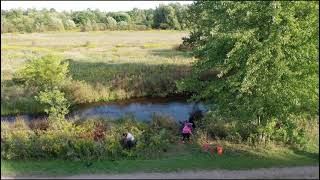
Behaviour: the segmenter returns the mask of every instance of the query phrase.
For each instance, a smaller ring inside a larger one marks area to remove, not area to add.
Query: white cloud
[[[48,9],[53,8],[58,11],[69,10],[85,10],[88,8],[93,9],[99,9],[102,11],[126,11],[131,10],[134,8],[144,9],[155,8],[161,4],[167,4],[175,2],[179,2],[181,4],[190,4],[194,1],[1,1],[1,9],[7,10],[10,9],[23,8],[21,9],[34,8],[40,10],[44,8]]]

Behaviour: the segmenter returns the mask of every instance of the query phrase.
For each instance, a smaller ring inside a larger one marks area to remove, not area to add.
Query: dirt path
[[[90,175],[80,175],[64,177],[50,177],[50,179],[112,179],[232,179],[258,179],[276,179],[280,178],[297,179],[319,179],[319,166],[305,166],[301,167],[279,168],[258,169],[254,170],[239,170],[235,171],[225,170],[196,171],[171,172],[169,173],[144,173],[122,174],[112,174]],[[1,177],[1,179],[34,179],[39,178],[43,179],[47,177]]]

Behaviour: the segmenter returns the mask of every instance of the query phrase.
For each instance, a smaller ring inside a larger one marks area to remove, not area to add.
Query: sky
[[[152,9],[156,8],[160,4],[167,4],[175,2],[179,2],[181,4],[190,4],[194,1],[1,1],[1,9],[4,10],[20,8],[24,9],[31,8],[35,8],[39,10],[46,8],[48,9],[53,8],[58,11],[69,10],[77,11],[75,10],[85,10],[89,8],[93,10],[98,9],[102,11],[110,12],[115,11],[128,11],[134,8],[145,9],[153,8]]]

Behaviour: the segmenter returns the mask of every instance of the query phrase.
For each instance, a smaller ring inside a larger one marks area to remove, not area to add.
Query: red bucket
[[[220,146],[217,146],[217,153],[218,155],[222,155],[223,154],[223,150],[222,146],[218,145]]]

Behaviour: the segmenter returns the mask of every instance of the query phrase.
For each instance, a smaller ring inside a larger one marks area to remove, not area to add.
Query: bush
[[[46,106],[45,111],[45,112],[49,114],[49,119],[50,126],[54,127],[59,129],[63,127],[62,121],[64,121],[65,117],[65,115],[70,111],[68,110],[69,104],[67,100],[64,96],[64,93],[59,91],[58,89],[52,89],[54,90],[49,90],[41,91],[37,97],[36,95],[36,99],[42,104]]]
[[[314,120],[308,119],[302,116],[289,116],[286,118],[281,120],[274,118],[267,122],[259,124],[257,121],[250,121],[250,122],[238,120],[227,120],[226,118],[222,118],[212,113],[208,113],[203,120],[201,125],[199,126],[201,131],[206,131],[209,138],[215,138],[228,140],[237,143],[246,142],[250,145],[255,145],[253,146],[262,145],[266,146],[271,143],[274,143],[294,146],[298,148],[303,149],[310,145],[310,143],[314,138],[308,130],[310,128],[310,124],[314,124]]]
[[[35,88],[38,95],[34,97],[40,104],[45,106],[44,111],[49,114],[49,119],[51,126],[56,126],[55,128],[63,127],[63,123],[64,117],[68,112],[69,103],[65,97],[64,98],[64,93],[60,91],[61,88],[64,83],[71,81],[71,78],[67,75],[68,71],[68,62],[63,62],[62,58],[58,56],[52,55],[47,55],[37,59],[33,59],[27,62],[27,63],[23,68],[18,71],[17,76],[24,81],[28,88]]]
[[[169,148],[170,142],[168,137],[170,137],[169,131],[165,129],[161,129],[160,131],[154,131],[150,128],[143,133],[143,134],[139,140],[139,142],[137,145],[135,150],[137,157],[144,158],[153,158],[158,157]]]
[[[118,29],[123,30],[129,29],[128,28],[128,23],[124,21],[121,21],[117,23],[117,25]]]
[[[18,116],[15,121],[11,124],[11,128],[15,130],[29,130],[29,127],[24,119]]]
[[[49,125],[48,120],[46,119],[35,119],[37,120],[32,120],[29,124],[30,129],[34,131],[44,131],[48,129]]]
[[[41,89],[44,89],[48,87],[58,87],[68,79],[68,63],[63,61],[61,57],[53,55],[46,55],[42,57],[29,60],[23,68],[19,70],[17,74],[18,78],[22,79],[28,86],[33,86],[37,87]]]
[[[30,158],[32,152],[29,151],[30,144],[29,139],[32,133],[32,131],[28,130],[15,130],[17,131],[12,131],[6,138],[5,142],[9,142],[10,143],[5,143],[6,150],[4,150],[8,153],[5,156],[6,159],[22,159],[22,160]]]
[[[23,119],[18,118],[14,123],[2,122],[1,123],[1,154],[2,158],[7,159],[27,159],[31,157],[32,152],[29,151],[31,145],[29,141],[29,138],[35,133],[29,129],[27,125]]]
[[[152,133],[157,134],[155,133],[159,133],[162,130],[166,130],[166,132],[168,132],[166,139],[167,139],[172,143],[177,141],[177,138],[176,138],[180,133],[180,131],[179,126],[177,122],[171,118],[166,116],[161,116],[154,114],[150,123],[150,125],[149,129],[151,129]]]
[[[313,138],[312,135],[308,133],[311,124],[315,124],[314,120],[299,116],[297,117],[293,116],[289,116],[286,120],[278,123],[274,122],[273,128],[271,127],[273,131],[272,132],[271,139],[276,141],[278,142],[282,142],[285,144],[290,144],[303,149],[307,147],[309,141],[312,141]],[[276,119],[273,120],[276,121]]]
[[[203,130],[207,132],[209,137],[215,139],[215,138],[224,139],[230,134],[231,134],[231,131],[234,130],[234,126],[233,126],[232,122],[220,117],[219,117],[214,114],[210,113],[209,112],[201,122],[198,127],[202,128]]]
[[[45,130],[41,130],[43,121],[34,122],[30,123],[31,130],[23,120],[19,120],[15,123],[1,122],[1,154],[3,159],[57,159],[80,160],[107,159],[115,160],[116,159],[129,159],[142,158],[146,159],[154,157],[159,157],[169,146],[173,130],[176,126],[169,120],[162,122],[158,118],[154,123],[148,124],[136,121],[129,116],[122,119],[114,121],[106,121],[102,119],[88,119],[77,123],[64,120],[60,129],[55,129],[50,127]],[[137,141],[136,146],[129,150],[122,147],[121,140],[123,132],[131,132]]]
[[[1,143],[3,141],[9,132],[11,128],[10,127],[10,123],[5,121],[1,121]]]
[[[117,25],[117,21],[113,18],[109,16],[109,17],[106,18],[106,24],[108,29],[112,30],[116,29]]]
[[[88,119],[81,122],[77,122],[81,124],[78,124],[77,127],[83,128],[83,132],[80,133],[82,137],[90,137],[90,139],[92,139],[96,141],[105,140],[107,130],[108,130],[111,128],[108,121],[101,119]]]
[[[97,141],[104,139],[107,128],[104,124],[100,122],[96,122],[94,127],[93,136],[94,140]]]

